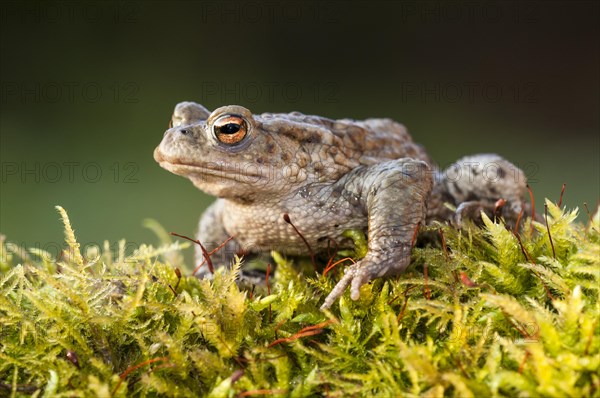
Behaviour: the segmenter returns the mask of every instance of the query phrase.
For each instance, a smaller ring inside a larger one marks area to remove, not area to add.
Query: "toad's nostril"
[[[180,134],[185,135],[190,135],[191,131],[190,133],[190,130],[186,129],[180,129],[179,132]]]

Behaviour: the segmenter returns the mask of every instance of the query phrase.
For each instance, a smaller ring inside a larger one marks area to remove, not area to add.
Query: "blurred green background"
[[[599,8],[597,2],[335,2],[238,2],[216,1],[184,2],[2,2],[0,52],[1,100],[1,178],[0,232],[21,245],[44,247],[55,254],[62,241],[62,227],[53,206],[59,204],[67,209],[82,245],[125,239],[134,243],[157,241],[153,233],[141,227],[143,218],[155,218],[170,231],[193,235],[199,215],[212,199],[196,190],[189,181],[161,169],[153,160],[152,151],[160,141],[176,102],[194,99],[212,109],[225,104],[241,104],[256,112],[286,112],[294,110],[336,118],[390,117],[402,122],[442,166],[466,154],[498,152],[526,170],[540,207],[544,196],[557,200],[563,183],[568,183],[564,203],[571,208],[586,202],[594,209],[599,197]]]

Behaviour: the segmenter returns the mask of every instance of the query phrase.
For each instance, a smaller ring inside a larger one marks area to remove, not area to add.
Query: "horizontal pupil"
[[[224,125],[219,128],[220,132],[224,134],[232,134],[237,133],[240,129],[240,125],[235,123],[229,123]]]

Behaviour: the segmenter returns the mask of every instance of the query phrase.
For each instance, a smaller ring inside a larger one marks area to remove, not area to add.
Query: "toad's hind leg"
[[[428,221],[437,220],[452,220],[460,227],[463,219],[470,219],[476,222],[481,222],[480,215],[483,210],[489,217],[502,216],[509,225],[514,225],[522,211],[529,215],[529,206],[523,207],[526,188],[526,178],[522,170],[498,155],[492,154],[481,154],[462,158],[437,175],[436,180],[430,200],[428,211]],[[443,202],[448,202],[456,207],[455,213],[444,207]],[[502,199],[507,203],[497,202]]]
[[[363,208],[368,214],[368,251],[366,257],[347,268],[344,275],[325,300],[321,308],[329,308],[344,292],[349,285],[352,299],[358,299],[360,287],[374,278],[402,273],[409,264],[414,233],[419,224],[423,222],[426,214],[426,202],[432,187],[431,171],[425,162],[409,159],[400,159],[358,169],[349,175],[344,184],[344,193],[350,197],[357,198]]]

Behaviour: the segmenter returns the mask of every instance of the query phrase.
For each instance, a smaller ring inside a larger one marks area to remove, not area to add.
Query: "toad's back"
[[[388,118],[372,118],[364,120],[342,119],[336,120],[323,117],[294,112],[285,114],[278,114],[264,113],[258,117],[266,122],[269,130],[276,130],[281,135],[286,136],[299,143],[312,153],[319,153],[325,147],[333,146],[344,154],[345,160],[352,168],[361,165],[370,165],[394,159],[405,158],[410,158],[424,161],[431,165],[432,161],[423,147],[413,141],[405,126]],[[333,156],[332,161],[337,160]]]

